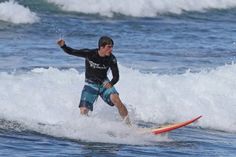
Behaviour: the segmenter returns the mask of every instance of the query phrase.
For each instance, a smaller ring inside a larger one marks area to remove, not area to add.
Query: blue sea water
[[[10,1],[0,0],[0,142],[0,156],[163,156],[236,156],[236,150],[236,52],[236,2],[229,0],[222,1],[218,0],[180,1],[174,0],[172,4],[166,1],[154,0],[147,1],[143,0],[135,2],[130,0],[111,1],[53,0],[26,0]],[[77,48],[96,48],[98,39],[103,35],[109,35],[115,40],[114,53],[118,60],[121,79],[116,86],[122,100],[127,105],[133,125],[132,129],[126,126],[121,121],[116,109],[108,106],[99,98],[95,104],[94,112],[88,117],[81,117],[79,113],[78,104],[84,81],[84,59],[67,55],[57,46],[56,41],[62,37],[70,47]],[[198,122],[188,127],[182,128],[161,136],[156,136],[149,134],[140,134],[137,128],[153,128],[162,124],[185,121],[199,115],[203,116]]]

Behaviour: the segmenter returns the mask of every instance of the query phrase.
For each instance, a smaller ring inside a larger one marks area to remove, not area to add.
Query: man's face
[[[100,51],[106,56],[110,56],[112,52],[113,48],[113,45],[109,44],[107,45],[103,46],[105,47],[100,47]]]

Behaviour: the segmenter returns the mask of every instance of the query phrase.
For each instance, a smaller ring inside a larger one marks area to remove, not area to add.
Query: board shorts
[[[113,86],[110,88],[106,88],[101,84],[92,83],[86,82],[82,91],[81,98],[80,100],[79,107],[85,107],[91,111],[93,111],[93,105],[96,100],[97,100],[98,96],[102,96],[101,97],[105,102],[111,106],[115,106],[114,105],[111,100],[111,97],[110,99],[111,94],[119,94],[116,90],[114,86]]]

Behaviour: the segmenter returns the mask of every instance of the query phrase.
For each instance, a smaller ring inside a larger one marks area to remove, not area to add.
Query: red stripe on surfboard
[[[202,117],[203,116],[199,116],[195,118],[185,122],[174,124],[173,124],[165,127],[154,129],[150,132],[154,134],[159,134],[167,132],[172,130],[177,129],[181,127],[185,126],[194,122]]]

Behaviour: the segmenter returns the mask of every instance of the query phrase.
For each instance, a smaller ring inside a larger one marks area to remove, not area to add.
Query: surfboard
[[[186,126],[194,122],[195,122],[203,116],[199,116],[197,117],[196,117],[190,120],[183,122],[172,124],[171,124],[157,128],[151,130],[151,133],[156,135],[166,133],[179,128]]]

